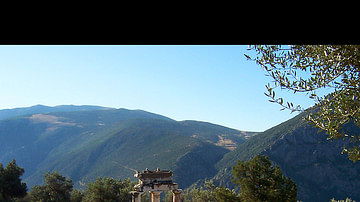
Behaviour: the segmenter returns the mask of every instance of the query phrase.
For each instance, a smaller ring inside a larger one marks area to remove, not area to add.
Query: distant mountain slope
[[[71,177],[77,187],[95,179],[99,176],[109,176],[118,178],[133,177],[134,169],[141,170],[146,168],[153,169],[157,167],[164,169],[170,169],[174,171],[174,179],[183,189],[200,179],[213,177],[217,172],[215,165],[229,150],[228,144],[217,144],[222,141],[232,142],[236,146],[246,140],[244,132],[209,123],[193,121],[186,121],[178,122],[164,116],[140,110],[114,109],[107,110],[63,111],[29,114],[0,121],[0,162],[6,163],[14,157],[20,166],[24,167],[25,171],[23,178],[29,187],[41,183],[43,174],[48,171],[57,170],[64,175]]]
[[[328,201],[332,198],[343,199],[350,197],[355,200],[360,200],[360,193],[357,191],[360,186],[360,163],[355,164],[348,160],[346,155],[341,154],[342,147],[344,143],[340,140],[331,142],[327,140],[324,132],[319,133],[318,129],[312,127],[302,121],[303,113],[291,119],[251,138],[246,142],[238,147],[233,151],[225,155],[224,158],[217,163],[216,168],[221,171],[214,178],[217,183],[231,185],[230,180],[232,174],[231,167],[236,164],[238,160],[247,160],[258,154],[268,155],[272,161],[279,165],[285,174],[295,180],[298,187],[298,200],[307,201]],[[360,129],[348,126],[348,129],[355,130],[359,133]]]
[[[20,116],[28,114],[45,113],[51,112],[68,111],[84,111],[93,110],[112,109],[110,108],[97,106],[85,105],[78,106],[74,105],[63,105],[52,107],[41,105],[35,105],[35,106],[19,108],[10,109],[6,109],[0,110],[0,120],[6,119],[11,117]]]
[[[62,173],[69,175],[75,182],[84,183],[96,179],[97,176],[107,176],[124,178],[133,176],[134,172],[132,169],[141,170],[146,168],[153,169],[160,168],[173,170],[175,174],[174,179],[182,186],[188,186],[195,181],[203,177],[211,177],[216,174],[214,165],[228,150],[186,135],[181,133],[182,127],[175,122],[151,119],[148,120],[142,119],[126,121],[115,125],[112,128],[93,134],[93,140],[82,146],[65,153],[60,150],[50,153],[48,157],[43,161],[40,169],[30,179],[38,182],[43,173],[49,170],[57,169]],[[197,172],[191,173],[183,171],[183,168],[190,169]],[[67,148],[66,144],[71,144],[71,142],[66,142],[59,147]],[[193,158],[202,159],[201,163]],[[181,175],[186,172],[187,176]],[[60,155],[62,158],[55,158]],[[202,173],[202,176],[196,173]]]
[[[0,162],[7,162],[14,158],[26,168],[25,177],[30,175],[40,168],[40,163],[51,154],[55,158],[61,158],[63,153],[90,143],[94,140],[93,135],[105,128],[111,127],[115,123],[126,120],[139,118],[144,119],[148,118],[170,120],[169,118],[139,110],[114,109],[114,110],[81,111],[63,112],[57,112],[42,114],[33,114],[0,121]],[[59,147],[68,142],[67,146]]]

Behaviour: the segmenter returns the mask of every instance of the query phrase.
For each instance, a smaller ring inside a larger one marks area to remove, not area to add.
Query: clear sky
[[[107,46],[78,46],[74,45],[58,46],[0,46],[0,109],[5,109],[30,106],[38,104],[50,106],[71,104],[76,105],[97,105],[109,107],[133,109],[140,109],[163,115],[176,120],[194,120],[210,122],[245,131],[264,131],[296,115],[286,111],[280,111],[281,107],[268,101],[264,94],[266,90],[265,85],[270,81],[263,70],[252,61],[247,61],[243,54],[247,52],[247,46],[213,45],[177,45],[173,46],[167,45],[123,46],[119,45]],[[286,95],[307,107],[311,104],[302,96],[294,98],[290,93]]]

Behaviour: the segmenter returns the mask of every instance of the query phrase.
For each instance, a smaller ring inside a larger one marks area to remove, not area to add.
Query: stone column
[[[173,194],[173,202],[181,202],[181,194],[182,190],[180,189],[176,189],[178,190],[172,190]]]
[[[160,202],[160,197],[161,191],[150,191],[151,195],[151,201],[154,202]]]
[[[130,193],[132,196],[132,202],[141,202],[141,196],[143,193],[144,192],[132,191]]]

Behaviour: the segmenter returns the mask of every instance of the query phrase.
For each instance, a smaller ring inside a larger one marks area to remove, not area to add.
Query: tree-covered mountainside
[[[291,119],[251,138],[246,142],[237,147],[235,150],[224,155],[223,159],[218,162],[215,167],[220,171],[214,178],[216,183],[220,183],[229,187],[233,186],[230,179],[232,175],[232,168],[238,160],[248,160],[258,154],[269,156],[271,161],[279,165],[284,174],[292,179],[296,182],[298,189],[298,200],[307,201],[328,201],[332,198],[344,198],[349,197],[355,200],[360,200],[360,195],[357,188],[360,187],[360,165],[354,163],[347,158],[347,156],[341,153],[342,148],[346,142],[333,140],[329,142],[325,133],[302,121],[304,114],[301,114]],[[344,129],[359,133],[360,129],[351,125],[347,125]]]
[[[43,177],[44,173],[56,171],[73,180],[75,188],[85,188],[87,183],[95,181],[97,177],[128,178],[136,180],[133,176],[135,170],[154,169],[158,167],[162,169],[171,169],[174,173],[174,181],[179,183],[180,188],[185,189],[195,183],[201,184],[206,179],[213,179],[215,184],[231,188],[232,166],[236,165],[238,160],[248,160],[259,154],[269,156],[271,161],[279,165],[285,176],[289,177],[297,183],[298,193],[298,200],[307,201],[328,201],[332,198],[350,198],[360,200],[360,195],[357,190],[360,185],[360,165],[349,160],[346,155],[340,155],[342,148],[346,142],[340,141],[328,141],[326,134],[302,121],[304,114],[299,115],[266,131],[257,134],[233,129],[210,123],[197,121],[176,121],[164,116],[140,110],[114,109],[107,108],[98,110],[85,110],[46,112],[11,117],[0,121],[0,162],[5,165],[13,159],[25,170],[22,178],[29,188],[34,185],[43,183]],[[343,129],[356,133],[360,132],[359,128],[349,124]]]
[[[175,121],[166,117],[140,110],[114,109],[86,110],[52,112],[29,114],[21,116],[17,114],[13,117],[0,121],[0,162],[5,164],[14,158],[25,170],[23,178],[29,187],[41,183],[44,173],[56,170],[72,179],[75,187],[82,187],[88,182],[93,181],[98,177],[133,178],[134,170],[154,169],[158,167],[162,169],[170,169],[174,171],[174,179],[180,187],[185,188],[200,179],[213,177],[217,172],[214,166],[221,158],[233,148],[226,144],[219,144],[223,142],[229,142],[235,146],[245,142],[247,133],[242,131],[232,129],[209,123],[194,121]]]

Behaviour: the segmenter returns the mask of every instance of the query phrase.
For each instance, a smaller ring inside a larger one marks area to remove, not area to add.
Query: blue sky
[[[126,46],[115,45],[111,46],[75,46],[71,45],[61,46],[50,46],[0,46],[0,91],[1,95],[0,104],[0,109],[5,109],[30,106],[40,104],[51,106],[68,104],[81,105],[96,105],[119,108],[140,109],[167,116],[178,121],[185,120],[196,120],[214,123],[241,130],[252,131],[264,131],[296,115],[286,111],[280,111],[281,107],[268,101],[264,94],[266,90],[265,85],[270,81],[263,70],[252,61],[247,61],[243,54],[247,52],[247,46],[213,45],[201,45],[168,46],[164,45]],[[289,93],[284,95],[307,108],[311,103],[303,95],[295,97]]]

